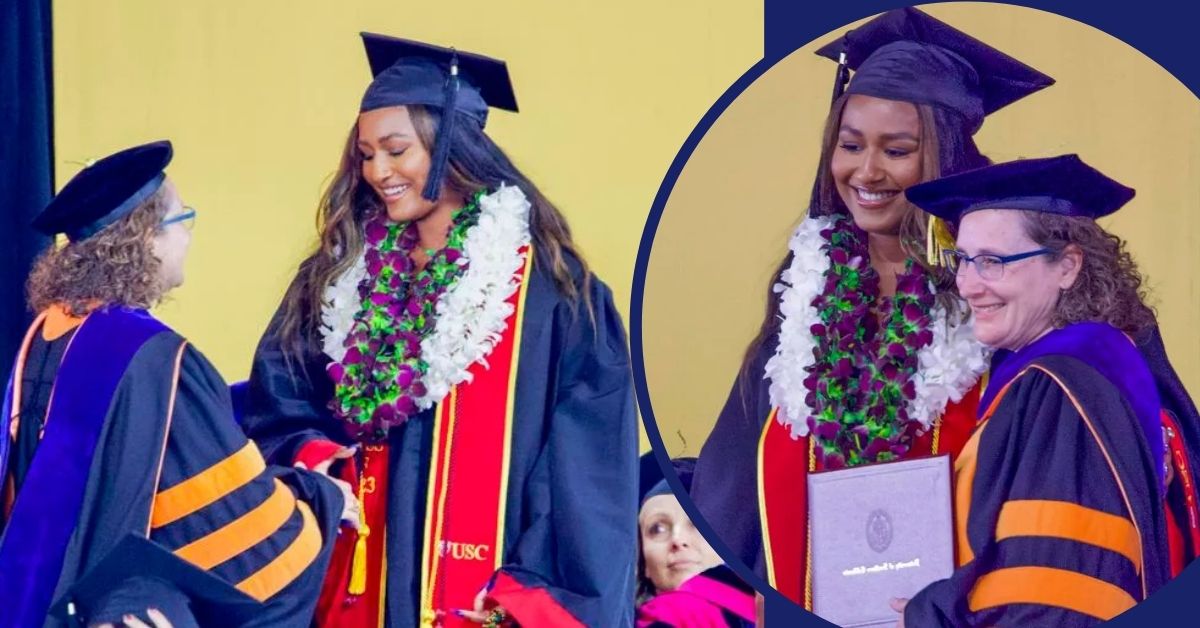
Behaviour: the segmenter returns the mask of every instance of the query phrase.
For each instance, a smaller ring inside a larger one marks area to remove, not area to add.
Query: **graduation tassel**
[[[843,38],[842,47],[838,61],[838,68],[835,77],[835,83],[831,103],[836,102],[844,92],[845,88],[849,81],[849,71],[847,59],[848,37],[850,33],[846,33]]]
[[[350,595],[358,596],[364,594],[366,589],[368,555],[367,550],[367,540],[370,535],[370,529],[367,523],[367,516],[363,491],[363,483],[360,479],[360,485],[358,495],[360,518],[360,526],[352,558],[351,575],[347,590]]]
[[[935,267],[944,266],[943,253],[954,247],[954,239],[945,222],[936,216],[930,215],[927,226],[927,247],[926,254],[929,265]]]
[[[438,130],[432,155],[430,169],[422,196],[429,201],[435,201],[439,198],[441,186],[447,169],[450,146],[457,117],[456,108],[459,89],[458,64],[457,55],[451,57],[449,76],[445,84],[441,123]]]

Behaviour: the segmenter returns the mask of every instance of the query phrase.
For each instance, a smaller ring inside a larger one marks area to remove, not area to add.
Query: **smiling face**
[[[696,528],[674,495],[667,494],[654,496],[646,500],[639,514],[639,526],[646,577],[651,581],[658,592],[673,591],[689,578],[722,563],[720,558]]]
[[[899,234],[902,218],[913,209],[902,193],[907,187],[920,183],[922,175],[921,129],[917,106],[909,102],[895,101],[856,94],[849,97],[843,110],[837,141],[830,160],[830,170],[838,193],[859,227],[868,233],[893,236]]]
[[[1082,255],[1077,246],[1069,245],[1060,256],[1041,255],[1005,264],[1000,279],[983,280],[973,264],[961,264],[957,274],[957,287],[974,314],[974,333],[979,341],[993,348],[1019,350],[1051,329],[1060,293],[1073,285],[1081,267]],[[969,256],[984,254],[1005,256],[1037,250],[1041,247],[1026,233],[1024,211],[997,209],[973,211],[961,219],[956,248]]]
[[[431,158],[429,150],[420,141],[407,108],[401,106],[377,109],[361,113],[358,119],[358,146],[363,178],[383,202],[390,220],[394,222],[418,221],[430,215],[436,209],[436,204],[421,196],[430,170]]]

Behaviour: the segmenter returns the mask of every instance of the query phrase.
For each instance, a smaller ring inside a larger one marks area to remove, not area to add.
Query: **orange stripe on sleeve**
[[[955,537],[957,560],[957,565],[962,566],[970,562],[975,558],[969,542],[967,531],[974,481],[976,472],[978,449],[981,436],[987,423],[982,423],[968,440],[956,458],[955,465],[954,499],[955,507]]]
[[[1072,571],[1054,568],[1025,566],[1000,569],[984,575],[976,583],[968,597],[969,608],[973,612],[1010,604],[1037,604],[1068,609],[1103,620],[1108,620],[1134,606],[1136,602],[1124,589],[1105,581]]]
[[[242,449],[198,474],[157,494],[154,501],[151,524],[153,528],[159,528],[189,515],[229,494],[249,482],[265,470],[265,463],[259,451],[253,442],[248,441]]]
[[[296,500],[290,489],[276,478],[274,492],[261,504],[244,515],[213,532],[175,551],[177,555],[204,569],[210,569],[249,549],[270,536],[286,523],[295,508]]]
[[[1014,537],[1033,536],[1063,538],[1103,548],[1121,554],[1130,560],[1139,573],[1142,567],[1141,549],[1138,533],[1132,522],[1123,517],[1069,502],[1045,500],[1011,500],[1002,506],[997,523],[996,532],[997,541]]]
[[[298,500],[296,504],[301,513],[303,522],[299,535],[288,547],[273,560],[261,569],[239,583],[236,588],[258,600],[263,601],[279,592],[298,577],[317,557],[321,549],[322,539],[315,517],[307,504]]]

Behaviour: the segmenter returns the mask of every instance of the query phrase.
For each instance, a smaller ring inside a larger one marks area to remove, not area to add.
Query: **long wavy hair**
[[[964,119],[956,112],[932,105],[913,103],[917,109],[920,127],[921,175],[922,182],[988,165],[990,161],[980,152]],[[838,145],[842,114],[851,95],[846,93],[833,103],[822,133],[822,148],[808,211],[808,216],[851,215],[837,190],[831,167],[832,157]],[[900,224],[900,242],[907,256],[926,270],[935,283],[937,302],[953,315],[966,315],[958,296],[953,274],[941,267],[931,266],[925,258],[925,249],[928,214],[911,205]],[[793,255],[788,252],[770,277],[767,288],[764,315],[756,335],[747,347],[739,374],[743,384],[747,384],[753,361],[763,347],[775,337],[780,328],[779,297],[773,290],[782,272],[790,266]]]
[[[368,220],[386,210],[378,196],[363,179],[361,160],[357,147],[358,131],[356,122],[348,134],[336,174],[321,198],[316,217],[319,240],[315,249],[300,265],[297,277],[285,295],[279,332],[284,353],[288,359],[298,361],[306,344],[318,342],[323,290],[352,265],[364,248],[363,229]],[[448,190],[467,198],[481,190],[493,191],[503,183],[518,187],[531,202],[530,225],[536,264],[548,269],[559,291],[575,306],[582,302],[589,315],[593,315],[589,294],[591,277],[587,266],[573,240],[565,218],[557,208],[515,165],[499,146],[478,125],[464,119],[453,125],[445,182]],[[437,108],[414,105],[407,107],[420,143],[432,153],[443,113]],[[574,273],[567,258],[574,258],[579,266]]]
[[[97,307],[111,305],[139,308],[149,308],[161,301],[166,291],[159,276],[161,262],[153,251],[153,241],[162,220],[169,208],[164,185],[132,211],[96,234],[78,242],[67,242],[59,246],[52,245],[36,259],[26,283],[27,302],[33,311],[40,312],[53,305],[61,305],[71,316],[83,316]]]
[[[1072,286],[1062,292],[1055,306],[1053,324],[1057,329],[1075,322],[1093,321],[1104,322],[1132,334],[1156,325],[1155,311],[1146,304],[1147,294],[1142,285],[1142,277],[1132,257],[1119,237],[1106,231],[1091,218],[1059,215],[1022,210],[1024,232],[1039,246],[1057,252],[1049,257],[1053,261],[1061,259],[1064,249],[1072,244],[1080,248],[1083,254],[1080,272]]]

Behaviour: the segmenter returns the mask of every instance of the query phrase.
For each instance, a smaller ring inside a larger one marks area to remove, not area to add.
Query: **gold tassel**
[[[365,593],[366,588],[368,555],[367,554],[367,540],[370,535],[370,529],[367,524],[367,520],[363,490],[363,483],[360,479],[358,499],[359,503],[360,525],[352,559],[351,575],[347,590],[348,594],[357,596]]]
[[[369,529],[364,522],[361,528],[355,545],[352,566],[351,577],[347,590],[350,595],[360,595],[365,594],[367,574],[367,538],[369,534]]]
[[[954,248],[955,242],[945,221],[930,214],[927,226],[927,248],[926,253],[927,261],[931,266],[938,267],[944,265],[943,252]]]

